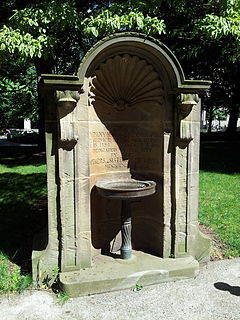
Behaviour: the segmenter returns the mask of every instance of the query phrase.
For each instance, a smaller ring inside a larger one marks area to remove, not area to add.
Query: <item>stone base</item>
[[[197,276],[199,272],[199,263],[192,257],[188,257],[173,259],[164,259],[138,251],[133,251],[133,257],[128,260],[123,260],[118,258],[114,258],[109,256],[99,255],[95,257],[92,267],[76,271],[66,272],[60,273],[60,283],[63,290],[71,296],[77,296],[93,294],[124,289],[134,288],[138,284],[144,286],[155,284],[163,282],[179,280]]]

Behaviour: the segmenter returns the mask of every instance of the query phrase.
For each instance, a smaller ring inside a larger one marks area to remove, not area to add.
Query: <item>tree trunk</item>
[[[237,129],[237,124],[239,115],[240,101],[240,88],[239,84],[240,72],[240,63],[239,63],[235,65],[235,68],[232,73],[233,83],[234,84],[232,88],[233,91],[232,106],[230,110],[230,115],[228,125],[226,132],[227,134],[231,135],[235,133]]]
[[[210,107],[208,111],[209,116],[208,119],[208,131],[206,132],[211,133],[212,129],[213,115],[213,107]]]
[[[239,105],[237,104],[233,106],[232,107],[230,110],[230,115],[228,125],[226,132],[229,134],[233,134],[235,133],[237,129],[237,125],[239,114]]]
[[[38,123],[39,133],[39,144],[38,142],[39,151],[44,151],[46,150],[45,135],[45,123],[44,106],[44,102],[42,97],[41,96],[39,85],[38,86],[38,105],[39,119]]]

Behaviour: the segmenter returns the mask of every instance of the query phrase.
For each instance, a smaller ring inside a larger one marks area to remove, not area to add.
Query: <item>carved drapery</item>
[[[199,98],[197,94],[182,94],[184,93],[177,95],[177,103],[179,118],[179,137],[181,141],[185,142],[189,142],[193,139],[192,132],[192,122],[187,120],[187,118],[191,112],[194,106],[199,102]]]
[[[80,96],[78,91],[74,91],[66,90],[64,91],[56,91],[57,104],[58,108],[59,126],[59,133],[60,141],[68,145],[68,144],[72,145],[71,141],[75,140],[73,126],[74,126],[72,118],[73,117],[72,112],[76,106]]]

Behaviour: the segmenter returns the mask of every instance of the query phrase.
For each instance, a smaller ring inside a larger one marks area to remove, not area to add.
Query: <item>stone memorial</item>
[[[77,76],[55,75],[42,75],[40,82],[45,106],[48,196],[48,231],[44,242],[44,235],[38,235],[35,240],[32,258],[33,264],[33,277],[36,285],[46,281],[50,284],[54,276],[54,269],[59,268],[59,281],[63,289],[72,296],[97,293],[133,287],[137,284],[147,285],[194,276],[198,274],[200,264],[209,261],[209,239],[200,233],[198,225],[198,187],[200,116],[200,96],[210,85],[209,81],[186,80],[182,68],[174,55],[164,44],[143,35],[122,33],[113,35],[97,43],[86,55],[80,65]],[[143,197],[132,197],[128,204],[127,212],[131,212],[130,253],[124,258],[122,245],[121,214],[125,198],[104,196],[99,189],[103,184],[123,182],[130,184],[140,182],[139,186],[145,186],[149,180],[154,184],[154,191]]]

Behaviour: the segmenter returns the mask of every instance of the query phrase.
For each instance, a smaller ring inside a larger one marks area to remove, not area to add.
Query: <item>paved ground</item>
[[[236,259],[210,262],[208,266],[203,268],[199,276],[195,279],[166,283],[144,288],[140,291],[135,292],[131,290],[122,291],[104,294],[69,299],[63,306],[58,306],[56,297],[48,292],[38,291],[26,291],[22,294],[0,298],[0,320],[62,320],[89,320],[98,319],[111,320],[115,319],[124,320],[161,320],[180,320],[184,319],[195,320],[240,320],[240,258]]]
[[[22,146],[27,147],[31,146],[35,146],[38,144],[26,144],[14,142],[7,140],[7,137],[5,136],[0,136],[0,147],[11,147]]]

